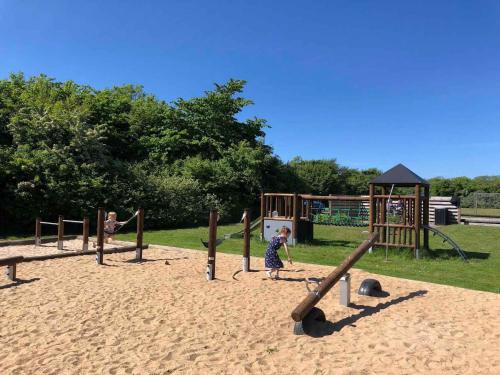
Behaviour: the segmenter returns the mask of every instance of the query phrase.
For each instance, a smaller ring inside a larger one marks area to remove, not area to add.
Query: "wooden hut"
[[[372,180],[369,185],[370,212],[369,223],[369,233],[379,232],[379,240],[375,245],[395,247],[405,247],[412,248],[416,257],[419,257],[419,251],[421,247],[421,234],[423,230],[423,248],[428,248],[429,232],[427,228],[429,224],[429,183],[403,165],[399,164]],[[408,195],[392,194],[390,193],[400,187],[413,188],[414,192]],[[397,211],[398,220],[392,222],[388,216],[388,210],[392,210],[394,206]]]

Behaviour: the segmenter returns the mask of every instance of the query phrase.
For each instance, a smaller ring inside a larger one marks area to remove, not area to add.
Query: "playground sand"
[[[303,277],[325,277],[333,267],[294,263],[279,281],[264,280],[263,259],[252,258],[251,267],[262,271],[232,275],[241,267],[241,256],[217,254],[216,281],[205,281],[206,252],[150,249],[143,252],[148,260],[142,264],[130,263],[134,252],[105,255],[106,266],[97,266],[91,255],[23,264],[18,265],[18,276],[23,282],[14,285],[3,277],[0,282],[0,374],[342,374],[500,374],[500,295],[370,274],[352,269],[352,308],[339,305],[338,287],[334,288],[319,304],[327,318],[318,337],[293,336],[290,312],[306,294]],[[391,296],[380,298],[358,296],[355,291],[362,278],[376,277]]]

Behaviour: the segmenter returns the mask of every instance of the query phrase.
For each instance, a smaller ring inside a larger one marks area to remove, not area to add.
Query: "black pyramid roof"
[[[426,185],[430,185],[427,181],[413,172],[402,164],[399,164],[380,175],[372,180],[371,183],[375,184],[384,185],[392,185],[392,184],[400,186],[413,186],[417,184]]]

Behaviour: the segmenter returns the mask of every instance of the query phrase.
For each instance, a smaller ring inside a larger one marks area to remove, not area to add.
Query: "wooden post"
[[[59,215],[58,222],[58,242],[57,246],[58,250],[63,250],[64,232],[64,217],[61,215]]]
[[[376,207],[375,209],[374,192],[374,186],[371,182],[369,185],[369,233],[373,233],[374,231],[374,226],[373,226],[375,219],[375,213]]]
[[[42,230],[41,222],[41,218],[37,217],[36,219],[35,234],[35,246],[40,246],[41,244],[41,228]]]
[[[425,226],[423,231],[424,233],[424,249],[428,250],[429,248],[429,231],[427,228],[429,225],[429,217],[430,195],[430,190],[429,186],[425,186],[424,189],[423,215],[423,225]]]
[[[12,263],[12,264],[7,266],[6,275],[8,279],[12,281],[16,281],[17,277],[17,265],[16,263]]]
[[[217,223],[218,211],[214,209],[210,211],[209,222],[209,229],[208,252],[207,272],[206,276],[208,281],[215,280],[215,271],[216,249]]]
[[[381,202],[381,208],[380,206],[381,212],[380,211],[381,218],[381,222],[382,224],[386,224],[387,217],[386,212],[386,207],[388,200],[385,198],[380,198]],[[383,243],[388,243],[388,239],[386,233],[386,228],[381,226],[380,230],[381,236],[380,241],[385,242]],[[382,185],[382,195],[386,196],[386,187]]]
[[[300,211],[298,205],[299,207],[299,203],[298,194],[294,192],[293,199],[293,214],[292,221],[293,219],[292,240],[292,245],[296,245],[298,241],[298,228]]]
[[[345,274],[378,239],[378,233],[370,234],[369,239],[364,241],[358,248],[343,261],[343,263],[333,270],[319,285],[315,290],[308,294],[300,304],[292,311],[291,315],[294,321],[298,322],[304,319],[305,317],[311,310],[341,278]]]
[[[251,221],[249,209],[245,209],[244,212],[244,223],[243,238],[244,242],[243,253],[243,261],[242,268],[243,272],[249,272],[250,268],[250,221]]]
[[[419,253],[420,249],[420,241],[421,217],[421,207],[420,184],[416,184],[415,187],[415,207],[414,211],[415,217],[414,215],[415,235],[415,257],[418,259],[420,255]]]
[[[136,256],[135,260],[138,261],[142,261],[143,245],[143,238],[144,216],[144,210],[141,208],[139,208],[137,218],[136,217],[137,223],[136,244]]]
[[[90,224],[89,219],[86,215],[83,219],[83,232],[82,237],[83,235],[83,240],[82,251],[88,251],[89,235]]]
[[[103,263],[104,239],[104,229],[105,213],[104,208],[100,207],[98,210],[97,223],[97,240],[96,257],[96,261],[98,265],[102,265]]]
[[[265,203],[265,199],[264,192],[261,192],[260,213],[260,221],[261,219],[260,226],[260,240],[263,241],[264,239],[264,219],[266,216],[265,209],[266,211]]]

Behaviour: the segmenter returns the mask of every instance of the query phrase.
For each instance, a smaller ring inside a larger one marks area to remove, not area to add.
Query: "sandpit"
[[[261,272],[237,273],[241,266],[241,256],[217,254],[217,281],[205,281],[206,252],[151,248],[144,253],[145,263],[132,263],[133,253],[105,255],[105,266],[97,266],[91,255],[19,264],[18,271],[19,283],[13,283],[3,277],[0,281],[0,374],[349,374],[395,373],[484,374],[500,374],[500,295],[370,274],[356,269],[351,271],[353,281],[352,308],[339,305],[338,288],[334,288],[318,305],[326,314],[327,321],[318,337],[293,336],[290,312],[305,295],[304,277],[325,277],[333,268],[307,264],[295,264],[276,281],[264,279],[262,258],[251,258],[251,267]],[[391,295],[381,298],[355,295],[355,287],[366,277],[376,277]]]

